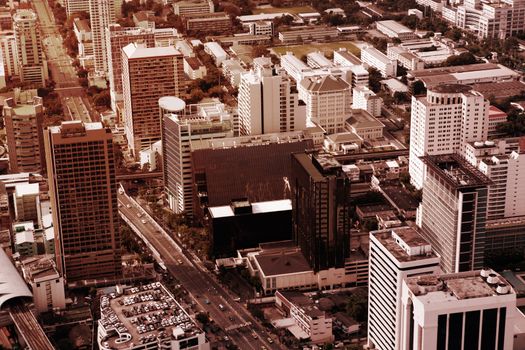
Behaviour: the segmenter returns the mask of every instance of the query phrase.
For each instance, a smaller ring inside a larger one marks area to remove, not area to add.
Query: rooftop
[[[59,274],[56,268],[53,255],[42,255],[44,256],[27,257],[21,261],[24,277],[27,281],[31,281],[44,279],[49,278],[58,278]]]
[[[21,197],[27,195],[38,195],[39,193],[39,184],[37,183],[20,183],[15,185],[15,193],[16,197]]]
[[[273,249],[269,251],[263,251],[254,257],[260,267],[261,271],[266,277],[278,275],[293,274],[312,271],[306,259],[302,253],[297,247],[289,248]]]
[[[376,25],[381,25],[386,27],[390,30],[396,32],[397,34],[406,33],[410,33],[413,31],[412,30],[398,22],[393,20],[384,20],[382,21],[378,21],[377,20]]]
[[[103,295],[100,300],[101,319],[98,324],[107,335],[101,342],[106,348],[119,349],[128,349],[132,341],[136,345],[159,341],[163,342],[175,339],[182,339],[202,333],[195,323],[181,306],[160,282],[154,282],[138,287],[130,287],[124,288],[117,286],[116,292]]]
[[[302,86],[309,91],[316,92],[328,92],[344,90],[351,88],[349,84],[339,77],[331,75],[327,75],[320,77],[308,77],[302,80],[301,83]]]
[[[281,211],[292,211],[292,206],[291,202],[288,198],[283,200],[279,200],[260,202],[251,203],[251,214],[257,214],[274,212]],[[231,217],[235,216],[234,210],[231,205],[224,206],[208,207],[211,217],[216,219],[226,217]]]
[[[503,277],[492,270],[488,269],[478,271],[472,271],[453,274],[441,274],[427,275],[409,278],[405,281],[409,289],[422,303],[433,303],[437,304],[445,302],[457,301],[476,298],[482,298],[498,296],[506,294],[514,294],[514,290]]]
[[[142,59],[159,57],[163,57],[180,55],[180,52],[172,46],[162,47],[147,47],[134,43],[132,43],[122,48],[128,59]]]
[[[415,228],[406,226],[390,229],[370,232],[371,238],[372,236],[400,262],[419,261],[419,260],[434,259],[436,264],[439,263],[438,256],[432,252],[430,244],[423,238]]]
[[[433,86],[430,90],[437,93],[466,93],[472,90],[472,87],[471,87],[467,85],[459,84],[438,84],[440,85]]]
[[[486,186],[492,184],[491,180],[457,154],[447,154],[432,156],[428,155],[421,158],[426,165],[430,169],[438,176],[443,179],[451,186],[457,189],[473,187]]]

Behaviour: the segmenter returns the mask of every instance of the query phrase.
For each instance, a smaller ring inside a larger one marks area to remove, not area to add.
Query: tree
[[[444,64],[446,66],[457,66],[473,64],[477,63],[476,57],[473,54],[469,52],[465,52],[458,55],[455,55],[448,57]]]
[[[253,46],[252,49],[251,54],[253,58],[255,58],[269,55],[269,51],[267,47],[268,46],[262,45],[255,45],[257,46]]]
[[[357,288],[351,294],[347,301],[346,310],[347,314],[354,319],[359,322],[366,322],[368,315],[368,299],[367,290],[364,288]]]
[[[110,108],[111,104],[111,99],[110,94],[108,89],[107,89],[100,92],[93,97],[93,100],[96,106],[105,107]]]
[[[207,313],[201,312],[196,315],[197,322],[198,320],[201,324],[205,325],[209,323],[209,317]]]
[[[426,88],[423,82],[419,80],[418,80],[414,82],[411,87],[412,91],[412,95],[416,96],[418,95],[422,95],[426,93]]]
[[[369,74],[369,86],[371,90],[375,92],[379,92],[381,88],[381,84],[380,82],[383,78],[381,74],[376,68],[372,67],[371,66],[368,70]]]

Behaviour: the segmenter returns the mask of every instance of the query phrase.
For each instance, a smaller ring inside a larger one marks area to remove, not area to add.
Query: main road
[[[33,0],[32,4],[38,16],[42,36],[42,40],[47,61],[51,76],[56,84],[55,90],[61,98],[63,106],[71,119],[80,119],[85,121],[98,120],[97,112],[89,106],[89,102],[85,95],[84,88],[80,85],[73,62],[72,58],[68,55],[64,46],[62,37],[59,32],[50,7],[46,0]]]
[[[212,319],[222,328],[226,330],[229,338],[241,349],[281,349],[283,348],[272,340],[271,346],[268,340],[270,336],[244,307],[240,302],[234,301],[235,297],[225,288],[215,281],[214,276],[204,268],[199,260],[190,254],[186,255],[173,239],[169,237],[143,209],[138,207],[136,202],[125,194],[118,194],[119,212],[126,217],[142,234],[160,255],[167,269],[186,289],[201,308],[207,311]],[[242,324],[248,324],[243,331]]]

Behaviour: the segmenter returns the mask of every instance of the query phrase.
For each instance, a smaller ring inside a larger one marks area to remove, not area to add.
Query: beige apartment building
[[[131,43],[122,49],[123,54],[122,59],[123,96],[124,106],[124,124],[128,145],[134,156],[138,157],[140,150],[148,147],[153,143],[161,139],[161,121],[158,101],[161,96],[179,96],[184,80],[183,55],[172,46],[147,48],[142,44]]]
[[[57,267],[69,283],[85,280],[102,279],[115,279],[121,277],[121,263],[120,238],[115,170],[112,135],[111,131],[100,123],[84,123],[80,121],[70,121],[46,129],[44,137],[53,219],[55,230],[55,251]]]

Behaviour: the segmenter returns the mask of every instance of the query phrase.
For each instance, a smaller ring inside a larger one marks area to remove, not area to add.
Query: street
[[[246,309],[241,303],[234,301],[235,297],[224,287],[217,283],[213,274],[207,271],[198,260],[186,257],[179,246],[173,240],[161,232],[150,216],[146,214],[143,210],[136,207],[134,202],[126,194],[118,194],[119,212],[130,220],[133,224],[159,253],[168,271],[186,288],[200,308],[207,311],[212,319],[223,329],[232,328],[247,323],[251,323],[246,330],[236,329],[227,331],[228,337],[241,349],[260,349],[265,347],[270,350],[282,347],[274,342],[271,346],[267,340],[269,335]],[[252,333],[256,333],[257,339],[253,338]]]

